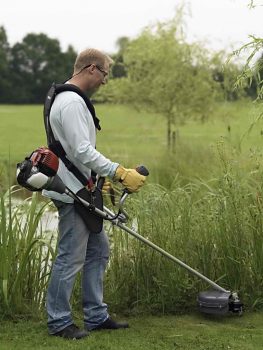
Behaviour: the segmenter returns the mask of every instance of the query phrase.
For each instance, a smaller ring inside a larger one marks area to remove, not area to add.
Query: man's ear
[[[87,69],[88,69],[90,74],[93,74],[95,72],[96,68],[95,64],[91,64]]]

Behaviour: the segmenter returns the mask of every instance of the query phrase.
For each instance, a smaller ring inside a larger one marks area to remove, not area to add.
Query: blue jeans
[[[107,236],[103,230],[98,234],[89,232],[83,221],[76,211],[73,204],[68,204],[57,201],[54,201],[59,213],[59,234],[58,253],[54,263],[48,288],[46,304],[48,316],[48,328],[50,335],[58,332],[73,323],[71,312],[70,300],[76,276],[81,269],[83,270],[82,285],[82,298],[85,328],[90,329],[94,328],[106,320],[109,316],[107,310],[107,306],[103,301],[103,279],[109,256],[109,245]]]

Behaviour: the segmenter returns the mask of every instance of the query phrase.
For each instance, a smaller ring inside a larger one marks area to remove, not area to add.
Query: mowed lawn
[[[46,320],[32,321],[21,320],[16,322],[0,322],[0,350],[42,350],[46,349],[53,350],[57,349],[62,350],[66,349],[91,350],[194,350],[262,350],[263,346],[263,313],[245,313],[242,317],[236,316],[227,316],[223,318],[209,318],[199,314],[179,316],[149,316],[129,317],[130,329],[114,331],[93,332],[89,337],[76,341],[70,341],[59,338],[48,336],[46,328]],[[81,326],[81,319],[76,322]]]
[[[97,148],[113,161],[122,162],[130,166],[143,163],[149,166],[158,166],[159,159],[166,151],[166,121],[164,117],[156,114],[136,110],[127,106],[115,105],[96,105],[97,114],[101,120],[102,130],[98,133]],[[221,139],[231,143],[234,147],[247,151],[252,148],[261,149],[263,139],[263,122],[260,120],[255,123],[260,113],[256,105],[249,101],[241,101],[233,103],[221,103],[216,105],[208,121],[204,123],[189,121],[184,124],[173,127],[178,131],[177,136],[178,141],[196,147],[208,147]],[[14,163],[21,160],[34,149],[46,143],[42,112],[42,106],[38,105],[0,105],[0,160],[10,161]]]

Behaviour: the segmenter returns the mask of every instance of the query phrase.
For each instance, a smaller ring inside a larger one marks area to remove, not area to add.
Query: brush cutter
[[[226,314],[230,311],[241,315],[243,311],[243,305],[236,292],[232,292],[223,288],[219,285],[158,246],[142,236],[132,229],[125,225],[129,217],[124,208],[124,203],[130,193],[125,189],[120,197],[118,212],[116,213],[104,206],[100,209],[90,202],[74,193],[68,188],[64,184],[57,174],[58,166],[59,162],[57,156],[52,153],[48,148],[40,148],[34,152],[21,163],[17,164],[17,180],[20,185],[32,191],[39,191],[43,189],[57,192],[61,194],[66,194],[82,205],[90,212],[104,220],[109,220],[112,224],[117,226],[172,261],[179,265],[211,286],[212,290],[200,292],[197,298],[197,301],[200,311],[207,314],[222,315]],[[141,174],[146,176],[150,173],[143,165],[135,169]],[[105,178],[100,178],[97,182],[97,188],[101,189]]]

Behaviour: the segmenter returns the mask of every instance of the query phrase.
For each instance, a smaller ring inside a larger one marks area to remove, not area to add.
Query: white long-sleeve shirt
[[[89,111],[83,99],[76,93],[70,91],[66,91],[57,95],[50,111],[50,123],[55,139],[59,141],[66,153],[67,157],[80,171],[83,175],[89,178],[92,170],[102,176],[106,176],[113,177],[119,164],[112,162],[95,149],[96,139],[96,130],[91,113]],[[83,187],[77,178],[69,171],[61,160],[59,160],[58,176],[61,178],[65,185],[75,193]],[[65,194],[61,195],[56,192],[44,190],[42,195],[68,203],[73,201],[70,197]]]

